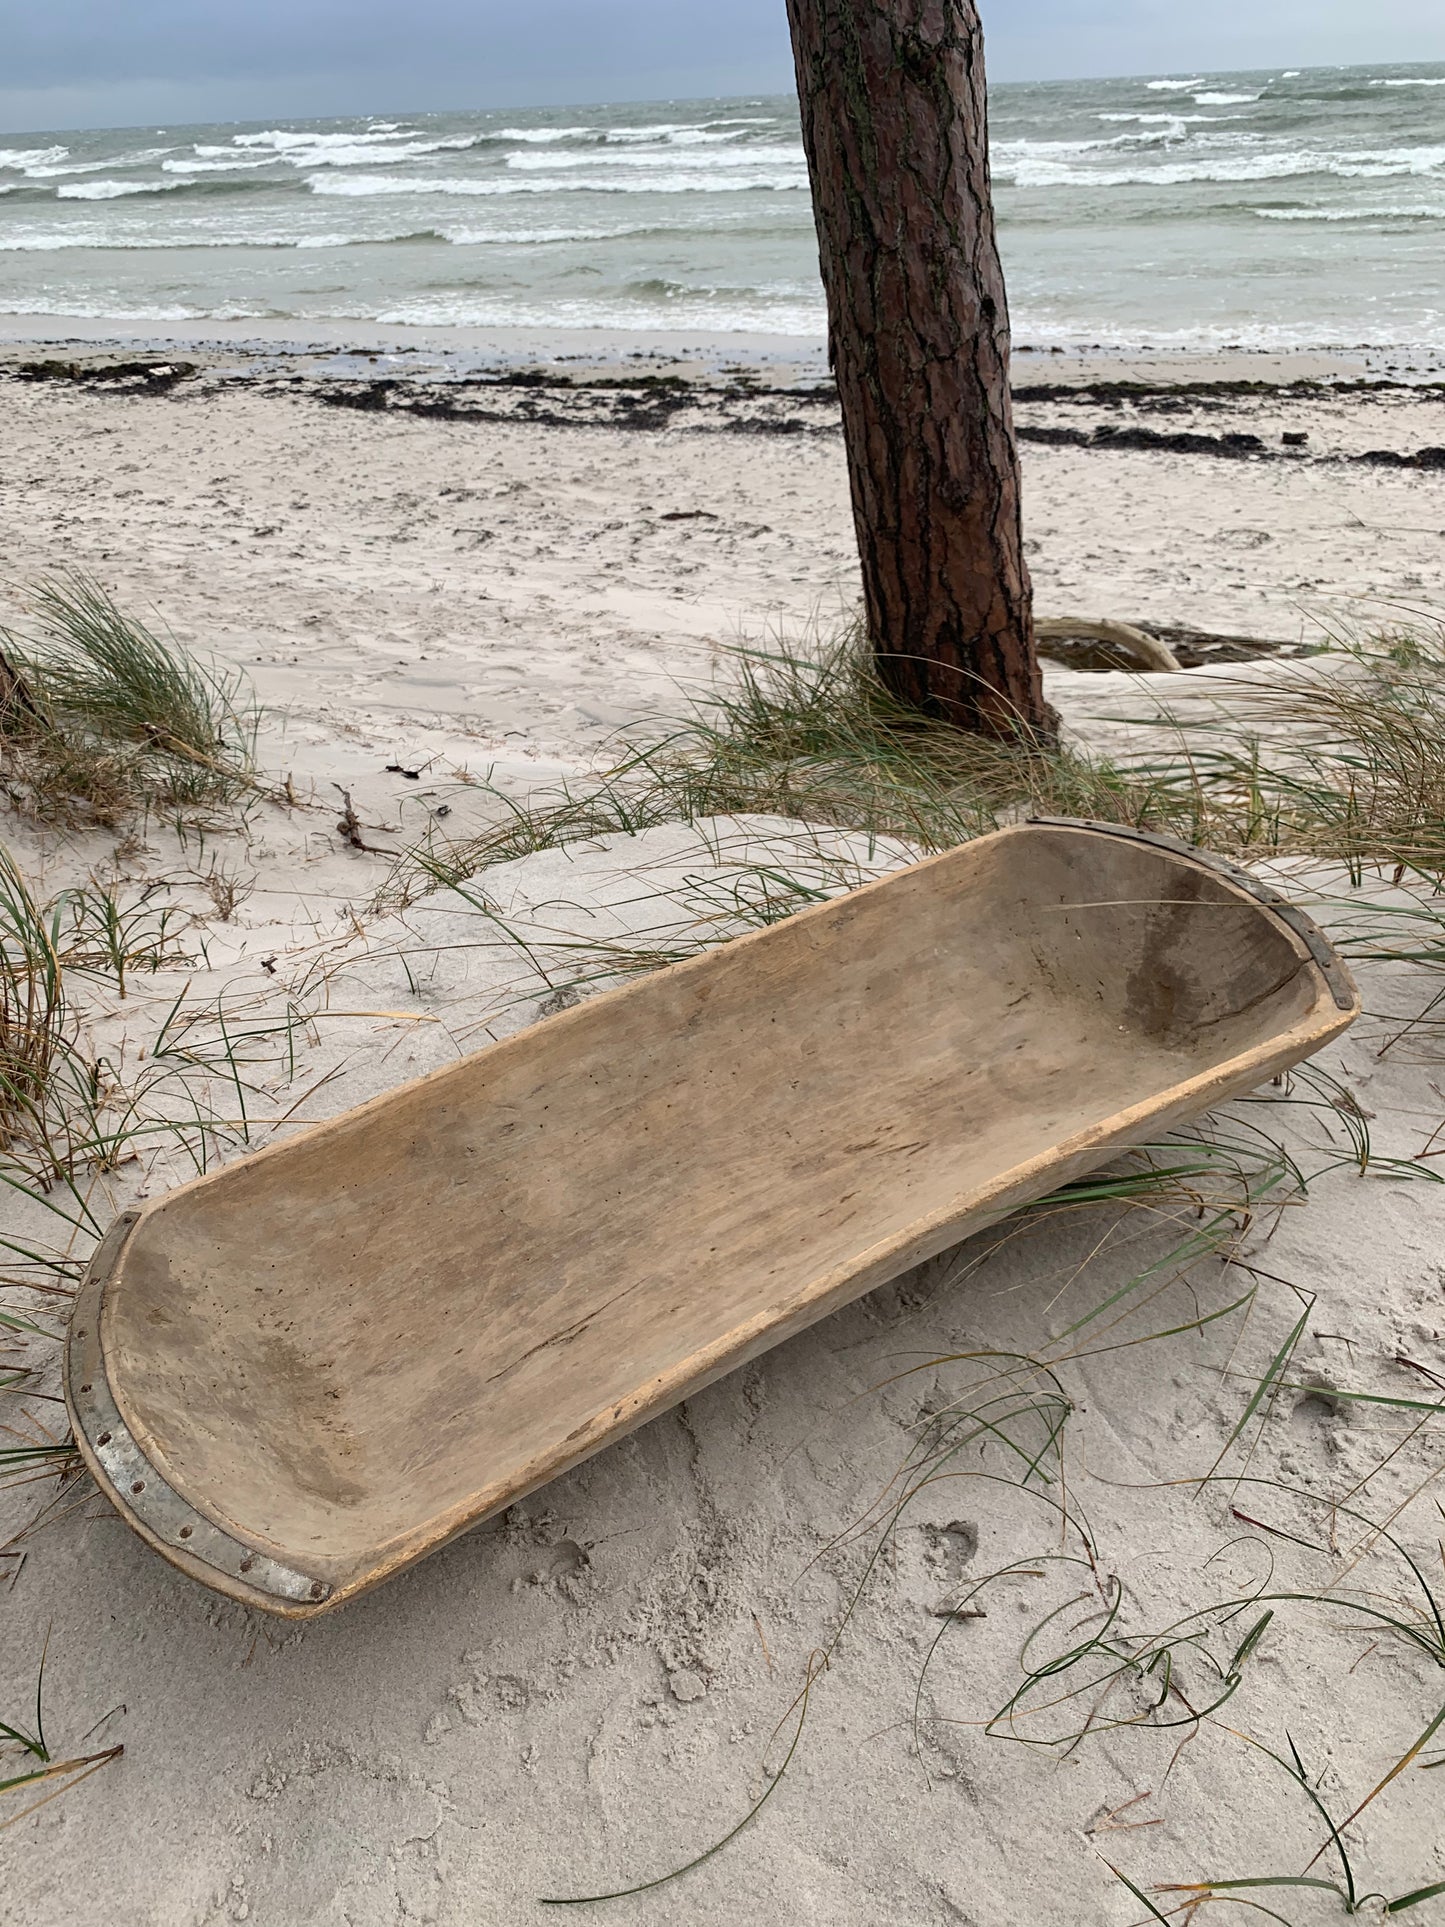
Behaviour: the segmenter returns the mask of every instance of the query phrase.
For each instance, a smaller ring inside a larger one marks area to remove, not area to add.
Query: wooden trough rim
[[[96,1483],[139,1537],[184,1574],[231,1598],[287,1618],[305,1619],[343,1603],[480,1523],[488,1514],[467,1505],[433,1521],[424,1541],[337,1585],[297,1569],[224,1530],[173,1486],[137,1442],[121,1414],[108,1374],[101,1337],[105,1292],[130,1240],[148,1216],[180,1195],[226,1181],[234,1164],[206,1174],[117,1216],[90,1260],[72,1310],[64,1364],[64,1393],[76,1443]],[[1327,990],[1339,1015],[1310,1014],[1287,1030],[1170,1088],[1171,1111],[1203,1111],[1225,1088],[1237,1089],[1289,1047],[1296,1062],[1348,1026],[1362,1008],[1353,976],[1309,915],[1231,860],[1165,836],[1087,819],[1040,816],[1009,826],[980,841],[1026,834],[1033,828],[1084,832],[1143,845],[1216,875],[1290,932]],[[813,1283],[807,1296],[812,1316],[788,1319],[790,1332],[846,1302],[838,1290],[861,1271],[927,1246],[929,1235],[968,1215],[970,1232],[986,1228],[1028,1198],[1033,1175],[1112,1139],[1155,1114],[1156,1102],[1146,1101],[1100,1121],[896,1233],[894,1237]],[[511,1488],[503,1504],[514,1502],[763,1350],[778,1319],[759,1314],[649,1382],[569,1440],[567,1454],[536,1464]],[[470,1059],[464,1057],[252,1154],[243,1161],[254,1166],[390,1103],[400,1091],[456,1076]],[[601,994],[540,1021],[553,1027],[572,1023],[604,1004],[645,993],[656,979],[706,969],[717,952],[707,951]],[[524,1048],[540,1023],[489,1047],[487,1053]],[[775,925],[733,939],[729,949],[771,939]],[[839,898],[797,912],[789,924],[828,914]],[[885,889],[900,872],[894,870],[849,895],[858,896]],[[924,870],[958,855],[958,846],[907,867]]]

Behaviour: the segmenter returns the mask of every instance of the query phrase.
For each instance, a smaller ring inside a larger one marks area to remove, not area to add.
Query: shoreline
[[[36,315],[0,316],[0,367],[31,351],[151,354],[184,353],[212,367],[241,360],[237,372],[263,374],[284,366],[342,379],[375,370],[401,378],[462,379],[491,372],[541,371],[578,376],[634,371],[705,381],[744,373],[785,387],[829,380],[826,342],[821,336],[595,328],[420,328],[360,321],[145,321]],[[1279,350],[1232,348],[1207,351],[1098,346],[1064,349],[1020,341],[1012,348],[1015,387],[1043,380],[1082,387],[1098,382],[1134,381],[1163,387],[1198,382],[1248,381],[1268,386],[1381,382],[1414,388],[1445,379],[1445,356],[1434,351],[1367,346]]]

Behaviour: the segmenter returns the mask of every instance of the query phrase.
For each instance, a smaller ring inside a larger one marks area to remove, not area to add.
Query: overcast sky
[[[792,86],[783,0],[0,0],[0,128],[11,130],[359,114],[779,91]],[[1209,71],[1256,67],[1445,60],[1445,0],[1211,0],[1207,6],[1144,0],[984,0],[992,72],[996,80]]]

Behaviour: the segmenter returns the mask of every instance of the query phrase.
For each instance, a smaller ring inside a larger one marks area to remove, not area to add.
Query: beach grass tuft
[[[5,787],[14,806],[43,821],[117,823],[144,809],[185,822],[205,819],[219,808],[235,804],[256,788],[254,743],[258,714],[243,676],[207,665],[119,608],[100,584],[78,573],[44,580],[30,594],[31,625],[25,634],[0,629],[0,747],[6,760]]]
[[[1011,742],[990,740],[919,715],[887,691],[858,630],[802,647],[731,651],[728,677],[685,713],[626,731],[616,760],[592,778],[542,790],[521,801],[495,790],[496,821],[475,837],[451,841],[434,835],[404,858],[392,882],[393,901],[429,884],[453,884],[490,865],[571,842],[726,814],[763,813],[905,839],[923,851],[941,850],[1034,814],[1085,818],[1156,832],[1239,856],[1301,856],[1396,869],[1431,880],[1445,870],[1445,634],[1423,625],[1414,633],[1328,638],[1328,660],[1295,662],[1286,678],[1221,683],[1219,713],[1171,711],[1162,683],[1141,680],[1134,711],[1140,749],[1110,758],[1020,732]]]
[[[0,846],[0,1154],[8,1151],[17,1133],[22,1133],[44,1099],[57,1064],[66,1051],[67,1021],[62,968],[58,948],[58,918],[43,913],[9,851]]]

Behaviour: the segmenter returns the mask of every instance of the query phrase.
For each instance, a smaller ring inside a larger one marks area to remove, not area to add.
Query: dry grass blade
[[[50,1641],[47,1634],[37,1674],[34,1710],[30,1727],[0,1720],[0,1747],[18,1750],[21,1757],[21,1771],[9,1774],[0,1762],[0,1796],[54,1782],[50,1791],[14,1813],[7,1813],[0,1817],[0,1831],[18,1821],[122,1755],[124,1746],[117,1744],[96,1753],[57,1761],[53,1757],[45,1736],[43,1713],[45,1670]]]
[[[44,1100],[58,1060],[65,1048],[66,1016],[62,972],[54,928],[35,901],[11,854],[0,846],[0,1152],[8,1151],[17,1134],[24,1134]]]

